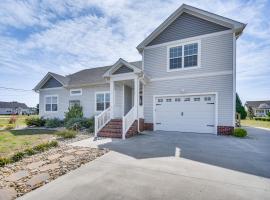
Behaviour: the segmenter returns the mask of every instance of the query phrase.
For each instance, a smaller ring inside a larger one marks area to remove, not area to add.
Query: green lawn
[[[32,129],[27,129],[25,130],[17,130],[3,131],[5,130],[0,131],[0,157],[6,156],[25,149],[47,141],[55,135],[57,131],[48,130]]]
[[[24,115],[15,115],[16,119],[17,119],[15,125],[16,126],[26,126],[25,121],[26,118],[32,117],[35,115],[30,116]],[[6,126],[8,124],[9,120],[11,117],[11,115],[0,115],[0,128]]]
[[[244,126],[259,127],[266,128],[270,128],[270,123],[269,121],[265,121],[253,120],[245,119],[247,120],[241,120],[241,125]]]

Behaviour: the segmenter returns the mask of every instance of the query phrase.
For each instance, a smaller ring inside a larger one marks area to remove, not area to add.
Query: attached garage
[[[205,95],[179,95],[157,96],[154,97],[154,130],[176,131],[185,132],[208,133],[216,134],[216,94],[207,94]]]

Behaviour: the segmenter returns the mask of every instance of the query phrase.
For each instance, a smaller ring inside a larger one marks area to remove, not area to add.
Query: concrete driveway
[[[20,199],[28,200],[63,199],[67,200],[88,199],[160,199],[232,199],[269,199],[270,195],[270,131],[251,128],[247,128],[249,132],[249,137],[245,139],[240,139],[232,137],[219,136],[204,134],[170,132],[158,131],[131,138],[124,141],[120,140],[116,140],[103,144],[99,141],[99,146],[109,148],[113,151],[81,167],[34,191],[27,194]],[[89,146],[91,141],[85,140],[76,144]]]

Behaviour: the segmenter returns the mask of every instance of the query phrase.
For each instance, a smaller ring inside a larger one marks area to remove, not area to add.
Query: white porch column
[[[139,93],[139,82],[138,78],[135,78],[134,81],[134,106],[136,115],[135,117],[137,120],[138,116],[138,107]]]
[[[114,117],[114,81],[112,80],[110,80],[110,100],[111,114],[111,119],[115,118]]]

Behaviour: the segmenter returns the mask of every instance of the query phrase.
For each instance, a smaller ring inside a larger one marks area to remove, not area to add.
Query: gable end
[[[187,38],[201,35],[208,34],[221,31],[228,30],[229,28],[223,26],[197,17],[193,15],[184,12],[183,14],[182,14],[177,18],[163,31],[154,39],[146,46],[156,45],[159,44]]]
[[[50,77],[41,88],[42,89],[49,88],[62,87],[63,85],[58,81],[54,78],[52,77]]]
[[[133,69],[130,68],[124,65],[120,67],[113,73],[114,75],[117,74],[128,73],[133,72]]]

